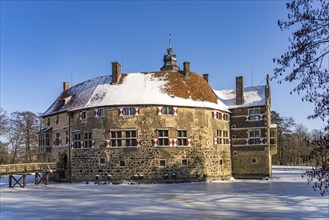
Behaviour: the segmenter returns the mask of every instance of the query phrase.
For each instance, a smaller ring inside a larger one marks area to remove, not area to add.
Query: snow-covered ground
[[[1,179],[2,186],[0,187],[1,193],[0,220],[39,219],[139,219],[245,219],[329,219],[329,195],[321,196],[319,192],[315,192],[300,175],[305,171],[305,167],[282,167],[274,166],[273,180],[237,180],[209,182],[171,184],[125,185],[110,185],[80,184],[51,183],[47,186],[43,185],[36,186],[30,183],[25,189],[20,188],[10,189],[5,186],[5,179]]]

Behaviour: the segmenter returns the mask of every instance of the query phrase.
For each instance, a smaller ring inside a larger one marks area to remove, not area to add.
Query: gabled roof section
[[[99,85],[105,84],[109,84],[111,81],[111,76],[103,76],[101,77],[97,77],[83,82],[78,84],[63,92],[62,93],[49,108],[43,115],[44,116],[58,113],[76,109],[78,108],[82,108],[86,105],[94,91],[97,87]]]
[[[89,108],[95,108],[105,106],[123,106],[146,105],[164,105],[173,106],[196,107],[201,107],[214,109],[228,111],[227,106],[217,99],[216,95],[207,82],[200,76],[195,73],[190,72],[189,76],[185,77],[181,72],[148,72],[144,73],[130,73],[121,75],[120,83],[111,84],[112,76],[104,76],[95,78],[78,84],[63,92],[51,106],[42,116],[45,116],[67,111],[71,111]]]
[[[244,90],[244,101],[242,105],[236,105],[236,93],[234,89],[224,90],[214,90],[217,96],[218,100],[227,105],[229,109],[231,109],[241,107],[246,107],[261,106],[266,105],[266,87],[267,86],[263,85],[261,86],[245,87]]]

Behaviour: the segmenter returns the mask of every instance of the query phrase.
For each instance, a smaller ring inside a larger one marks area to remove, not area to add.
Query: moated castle
[[[270,110],[271,104],[269,76],[266,85],[244,88],[243,77],[236,77],[236,90],[213,90],[208,83],[208,74],[198,75],[190,70],[190,62],[184,62],[182,71],[176,64],[176,57],[170,46],[164,58],[164,64],[158,72],[121,73],[120,63],[112,62],[112,75],[94,78],[71,87],[67,82],[63,82],[63,91],[42,117],[42,128],[39,133],[40,158],[47,162],[57,162],[61,169],[60,173],[53,174],[52,179],[67,179],[71,181],[93,181],[97,179],[114,181],[131,180],[143,182],[176,182],[227,179],[231,177],[240,178],[258,178],[271,177],[272,155],[276,153],[276,125],[271,124]]]

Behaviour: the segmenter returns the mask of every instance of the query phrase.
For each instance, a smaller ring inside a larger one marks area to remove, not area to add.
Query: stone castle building
[[[63,85],[63,91],[42,117],[42,128],[39,133],[40,158],[48,162],[57,162],[61,172],[53,174],[53,179],[67,179],[73,181],[109,180],[114,181],[131,180],[143,182],[175,182],[226,179],[231,177],[242,178],[258,178],[271,177],[271,157],[276,151],[276,127],[270,122],[270,86],[268,78],[266,85],[262,86],[243,88],[243,77],[236,78],[236,90],[213,90],[208,83],[208,74],[198,75],[190,70],[190,62],[184,62],[182,71],[176,64],[176,56],[169,46],[161,71],[133,73],[121,73],[120,63],[112,62],[112,75],[96,77],[71,87],[66,81]]]

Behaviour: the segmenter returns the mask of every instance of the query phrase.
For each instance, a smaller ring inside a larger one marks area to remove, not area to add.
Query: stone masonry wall
[[[80,132],[82,141],[84,137],[84,132],[92,132],[92,138],[94,141],[94,148],[82,149],[72,149],[72,181],[94,181],[98,175],[101,180],[111,179],[111,181],[132,180],[147,182],[164,182],[190,181],[212,179],[223,179],[231,177],[231,154],[229,145],[220,145],[214,144],[213,140],[217,129],[225,130],[229,131],[229,121],[218,120],[212,119],[212,111],[200,108],[178,108],[178,116],[173,116],[157,115],[157,106],[151,106],[143,107],[139,106],[139,116],[119,116],[117,108],[111,107],[105,108],[105,117],[95,117],[95,109],[86,110],[87,116],[85,120],[80,120],[80,113],[76,111],[71,119],[71,143],[73,139],[74,132]],[[159,147],[153,146],[152,140],[157,137],[156,129],[160,128],[168,128],[169,132],[169,138],[177,138],[176,129],[186,129],[188,138],[192,140],[192,146],[187,146]],[[105,141],[111,139],[110,132],[115,129],[137,129],[137,138],[140,139],[141,146],[137,147],[109,147]],[[53,148],[52,154],[52,158],[60,159],[64,152],[60,151],[59,148]],[[160,166],[160,160],[165,160],[166,166]],[[119,161],[124,161],[124,167]]]

